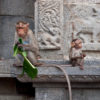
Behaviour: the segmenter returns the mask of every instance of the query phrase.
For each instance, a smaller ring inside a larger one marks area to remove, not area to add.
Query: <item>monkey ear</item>
[[[71,42],[71,47],[74,47],[75,45],[75,43],[73,42]]]
[[[29,23],[25,24],[29,27]]]

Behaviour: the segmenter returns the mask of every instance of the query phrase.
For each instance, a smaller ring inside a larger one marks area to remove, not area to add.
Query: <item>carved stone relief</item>
[[[36,10],[37,14],[35,22],[36,21],[35,29],[36,29],[35,33],[36,32],[40,48],[41,49],[61,49],[61,44],[62,28],[62,23],[63,25],[62,19],[63,13],[62,9],[63,5],[62,0],[38,0],[37,3],[37,12]]]
[[[71,3],[78,4],[76,3],[83,4],[89,4],[100,3],[100,0],[64,0],[68,2],[66,3]]]
[[[100,7],[97,7],[97,5],[90,6],[88,5],[82,5],[80,6],[75,6],[72,8],[72,12],[74,12],[73,16],[72,17],[72,21],[74,22],[75,28],[74,33],[74,37],[78,37],[82,39],[83,43],[83,50],[90,50],[94,51],[92,50],[96,51],[100,50],[100,10],[99,12],[100,8]]]

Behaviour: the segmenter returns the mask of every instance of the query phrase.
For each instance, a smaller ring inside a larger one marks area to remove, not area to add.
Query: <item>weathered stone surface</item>
[[[13,66],[14,60],[3,60],[5,61],[0,61],[0,77],[17,77],[18,79],[19,80],[23,82],[66,82],[65,77],[62,71],[59,69],[52,66],[50,67],[38,67],[38,75],[36,79],[35,80],[31,80],[26,74],[22,77],[21,78],[17,76],[20,75],[22,72],[22,68],[16,67]],[[100,81],[100,62],[98,61],[88,61],[90,62],[86,62],[85,67],[83,71],[79,69],[78,65],[77,67],[72,67],[65,65],[62,66],[67,73],[70,77],[71,82],[72,81],[85,82],[89,81],[92,82],[96,82]],[[52,61],[51,63],[53,63]]]
[[[64,59],[63,55],[63,51],[61,50],[42,50],[41,49],[40,54],[42,58],[42,59],[47,60],[47,59],[50,60],[60,60]]]
[[[36,20],[35,25],[36,27],[35,28],[39,43],[40,48],[43,49],[51,49],[49,50],[56,49],[61,49],[61,38],[63,34],[63,28],[62,30],[63,26],[62,27],[63,23],[62,25],[63,21],[63,12],[62,7],[63,9],[63,4],[62,0],[38,0],[36,3],[36,10],[35,15],[36,13],[35,19],[36,17],[35,22]]]
[[[24,76],[20,78],[21,77],[17,77],[18,80],[22,82],[37,82],[35,83],[40,82],[52,82],[50,83],[55,82],[66,82],[65,76],[64,76],[63,72],[58,71],[60,72],[56,71],[58,72],[54,71],[54,73],[53,70],[56,69],[51,67],[52,70],[49,69],[49,67],[48,69],[49,71],[49,72],[48,71],[46,72],[47,71],[43,71],[43,73],[42,74],[42,70],[41,73],[38,74],[37,78],[36,78],[33,80],[32,80],[26,75],[24,75]],[[72,82],[99,82],[100,80],[100,75],[92,74],[93,71],[95,71],[95,70],[91,71],[90,69],[90,72],[84,73],[82,73],[80,70],[80,73],[77,73],[77,71],[75,71],[73,68],[73,72],[74,70],[76,73],[77,74],[73,73],[72,75],[72,73],[69,69],[71,68],[67,68],[67,70],[66,72],[68,73],[69,77]],[[71,72],[70,75],[67,71]],[[51,71],[53,71],[51,72],[53,73],[49,73]],[[45,69],[42,67],[43,70]],[[40,71],[39,67],[38,70]],[[74,69],[78,70],[77,68]],[[72,68],[70,69],[72,70]],[[99,70],[98,68],[97,70]],[[82,74],[80,74],[81,72]]]
[[[89,4],[90,5],[91,4],[100,3],[100,0],[64,0],[65,3],[73,3],[81,5],[82,4]]]
[[[1,77],[11,77],[11,72],[13,74],[12,70],[10,70],[14,68],[12,66],[14,62],[14,60],[6,60],[4,61],[0,60],[0,70],[1,68],[0,73]]]
[[[28,100],[26,96],[20,96],[8,95],[0,95],[0,100]]]
[[[66,92],[66,89],[64,88],[47,88],[49,89],[45,88],[36,88],[36,98],[34,99],[39,100],[66,100],[66,99],[68,96]]]
[[[67,89],[63,88],[47,88],[49,89],[45,88],[37,88],[36,91],[36,100],[69,100],[68,97],[68,93]],[[80,100],[78,99],[83,100],[99,100],[100,99],[100,95],[98,94],[100,94],[100,90],[96,89],[91,89],[93,90],[87,89],[75,89],[71,90],[73,91],[73,100]]]
[[[85,82],[81,83],[83,82],[71,82],[71,88],[74,89],[100,89],[100,83],[98,82],[89,82],[83,83]],[[33,83],[33,87],[38,88],[42,88],[40,87],[45,88],[64,88],[68,89],[68,84],[66,82],[60,83],[62,82],[48,83],[45,82],[43,83],[36,82],[38,83]],[[72,91],[73,93],[73,90]]]
[[[20,20],[22,20],[30,23],[30,27],[33,31],[34,27],[34,20],[30,18],[23,17],[19,17],[15,16],[17,17],[11,16],[0,16],[0,49],[1,47],[0,52],[0,57],[5,59],[12,58],[13,54],[13,47],[15,32],[15,23]]]
[[[83,90],[79,89],[80,90],[73,90],[73,99],[76,100],[80,99],[81,100],[99,100],[100,96],[100,94],[99,96],[100,90],[95,90],[97,89],[92,90],[88,89]]]
[[[4,0],[0,0],[0,15],[22,15],[34,17],[34,4],[35,0],[6,0],[8,1]]]

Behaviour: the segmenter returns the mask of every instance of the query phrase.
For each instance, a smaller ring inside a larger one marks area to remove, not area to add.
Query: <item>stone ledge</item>
[[[17,77],[17,79],[23,82],[66,82],[63,72],[61,71],[57,68],[50,66],[52,67],[38,67],[38,74],[37,78],[36,78],[33,80],[30,79],[26,74],[22,77],[21,78],[17,76],[21,74],[22,70],[22,68],[14,67],[13,64],[14,63],[14,59],[10,59],[8,60],[4,60],[0,61],[0,77],[9,77],[13,78]],[[62,67],[64,68],[69,76],[70,80],[73,82],[99,82],[100,80],[100,68],[99,59],[98,61],[96,60],[97,61],[94,65],[91,62],[88,66],[88,64],[86,65],[85,63],[85,67],[84,70],[80,70],[79,67],[70,67],[69,65],[69,67],[65,65],[66,63],[64,62],[64,65]],[[46,62],[48,64],[60,64],[58,65],[62,64],[61,65],[63,64],[63,61],[43,61]],[[91,66],[89,65],[92,64]],[[96,64],[97,63],[97,66]]]
[[[88,82],[84,83],[76,83],[78,82],[74,83],[76,82],[72,83],[71,84],[72,89],[100,89],[100,82],[96,82],[86,83]],[[68,84],[65,83],[67,82],[63,83],[33,83],[33,87],[42,88],[40,87],[45,88],[68,88]],[[55,86],[55,84],[56,84],[56,85]]]

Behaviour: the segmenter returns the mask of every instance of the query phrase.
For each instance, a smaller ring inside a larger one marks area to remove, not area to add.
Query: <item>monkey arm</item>
[[[25,51],[31,51],[35,53],[37,52],[37,48],[32,46],[33,45],[28,45],[22,44],[22,48],[23,47]]]
[[[81,56],[86,57],[86,54],[84,53],[81,54],[83,55]]]

